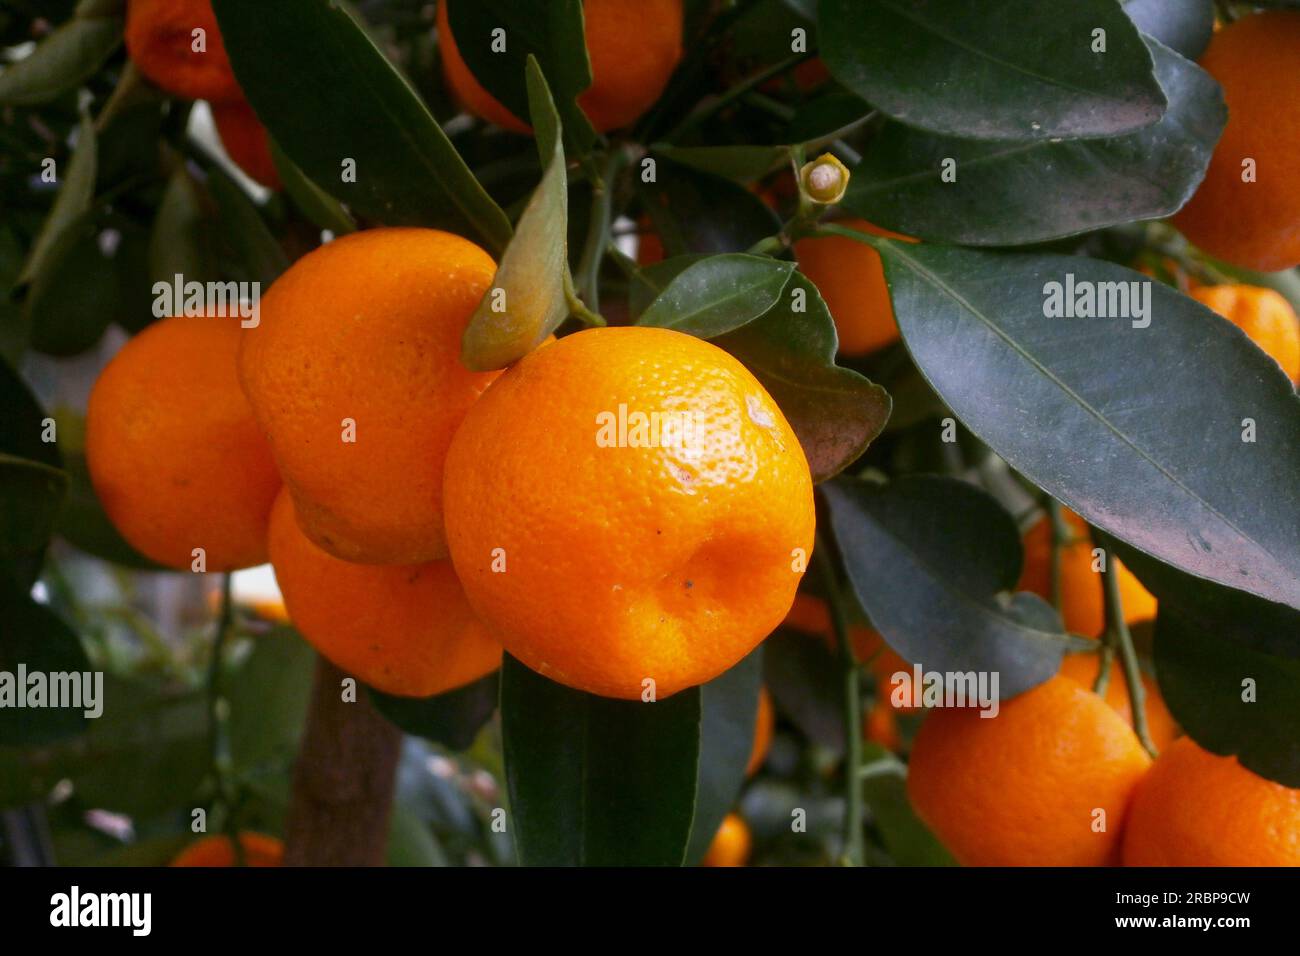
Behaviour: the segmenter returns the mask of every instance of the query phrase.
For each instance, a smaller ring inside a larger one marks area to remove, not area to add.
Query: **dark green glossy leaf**
[[[799,439],[815,481],[821,482],[839,473],[860,456],[883,429],[890,416],[892,404],[887,392],[855,371],[835,365],[837,342],[834,324],[817,288],[803,275],[795,271],[778,303],[761,317],[715,340],[717,344],[741,360],[756,376],[779,405]]]
[[[609,699],[579,692],[547,680],[507,655],[503,664],[501,701],[504,755],[510,798],[510,822],[521,865],[681,865],[687,850],[696,797],[702,708],[699,688],[692,688],[653,703]]]
[[[782,292],[793,273],[794,264],[758,256],[739,254],[711,256],[690,265],[676,276],[640,316],[638,325],[672,329],[705,338],[710,338],[734,330],[764,314],[780,301]]]
[[[77,86],[97,72],[121,42],[123,24],[119,16],[83,15],[79,14],[44,37],[28,56],[0,72],[0,106],[27,106],[44,103]]]
[[[567,172],[558,115],[537,61],[530,56],[527,67],[531,112],[545,174],[529,201],[502,258],[492,284],[472,316],[462,339],[462,361],[471,369],[483,371],[505,367],[538,346],[569,314],[565,287],[569,283],[567,234],[568,224]]]
[[[1156,557],[1200,577],[1300,608],[1300,514],[1290,493],[1300,464],[1300,399],[1278,366],[1235,326],[1171,288],[1111,263],[1075,257],[1000,254],[881,240],[873,244],[881,250],[902,335],[921,372],[964,424],[1015,468],[1096,526]],[[1086,290],[1099,291],[1108,310],[1135,318],[1046,318],[1050,284],[1073,304]],[[1257,441],[1244,441],[1247,420],[1256,423]]]
[[[0,636],[0,672],[15,683],[5,693],[13,692],[27,700],[34,676],[38,674],[47,693],[53,693],[56,684],[67,687],[56,675],[72,675],[79,691],[85,686],[81,676],[90,671],[90,664],[76,634],[49,608],[32,600],[22,588],[7,580],[0,580],[0,620],[5,624]],[[79,734],[87,727],[86,711],[94,709],[90,700],[82,696],[77,707],[53,707],[48,700],[40,707],[19,707],[12,701],[0,708],[0,744],[27,746],[43,745]],[[27,678],[26,687],[17,683],[20,664]],[[94,696],[93,683],[89,695]]]
[[[1215,19],[1214,0],[1123,0],[1124,11],[1142,33],[1154,38],[1189,59],[1198,59],[1204,51],[1212,35]]]
[[[41,552],[50,538],[67,490],[68,478],[65,472],[39,462],[0,453],[0,557],[8,558]]]
[[[682,165],[737,181],[748,182],[759,178],[789,161],[789,148],[784,146],[767,146],[757,145],[677,147],[661,144],[652,148],[653,154],[670,159]]]
[[[1157,74],[1169,99],[1169,109],[1157,124],[1117,138],[1019,143],[995,142],[934,136],[895,122],[886,124],[855,171],[843,206],[877,225],[924,239],[970,245],[1009,245],[1039,242],[1127,222],[1171,215],[1189,199],[1201,180],[1228,115],[1217,83],[1199,67],[1152,41]],[[943,181],[943,163],[954,159],[956,181]]]
[[[1167,104],[1152,71],[1152,60],[1135,27],[1113,0],[1075,0],[1062,4],[1028,0],[1002,0],[995,4],[974,4],[964,0],[820,0],[819,21],[822,56],[835,79],[887,115],[914,126],[947,135],[1025,141],[1119,135],[1148,125],[1159,119]],[[1105,30],[1105,52],[1094,52],[1094,30]]]
[[[407,733],[426,738],[455,751],[463,751],[472,746],[480,731],[491,718],[498,705],[500,678],[496,672],[471,684],[428,698],[404,698],[385,694],[370,688],[369,692],[377,710],[386,718]]]
[[[569,143],[576,154],[586,153],[595,139],[596,133],[576,102],[577,96],[591,85],[591,71],[586,46],[581,0],[458,0],[446,0],[448,18],[459,53],[480,84],[518,118],[535,117],[530,91],[525,80],[527,60],[535,57],[552,91]],[[499,29],[505,32],[505,51],[494,50],[493,31]]]
[[[213,167],[209,172],[208,187],[218,207],[218,222],[228,242],[249,275],[267,287],[289,266],[289,260],[284,250],[269,228],[257,206],[231,178],[218,168]]]
[[[813,635],[782,626],[764,641],[764,681],[780,709],[808,739],[815,742],[837,758],[845,752],[845,741],[842,705],[844,680],[839,660],[831,651],[824,635]]]
[[[786,130],[785,138],[790,142],[808,144],[822,141],[836,133],[858,124],[870,115],[871,109],[858,97],[844,92],[832,92],[819,97],[800,107]]]
[[[0,407],[5,411],[0,416],[0,452],[46,464],[57,469],[62,467],[62,460],[56,442],[45,442],[47,416],[27,385],[8,362],[0,360]]]
[[[30,287],[25,305],[31,332],[31,347],[38,351],[54,356],[70,356],[86,351],[97,343],[113,317],[111,305],[119,300],[118,275],[114,262],[103,254],[99,241],[99,234],[90,213],[71,224],[61,232],[45,258],[44,264]]]
[[[217,255],[214,231],[205,214],[199,185],[184,167],[178,167],[169,180],[156,213],[149,245],[150,272],[155,280],[171,283],[177,274],[187,281],[207,282],[218,277]]]
[[[339,236],[355,231],[356,224],[341,203],[310,180],[294,162],[286,156],[272,137],[269,141],[273,160],[285,192],[308,220],[322,230],[328,230]]]
[[[763,652],[761,646],[719,677],[700,687],[701,703],[699,778],[691,836],[686,858],[687,865],[694,865],[702,858],[727,813],[733,808],[745,778],[745,771],[752,751],[761,684]]]
[[[668,257],[687,253],[713,253],[742,252],[778,231],[781,224],[774,211],[749,190],[725,178],[697,171],[661,158],[656,165],[656,182],[639,185],[646,197],[646,209]]]
[[[18,282],[20,286],[34,281],[47,265],[53,251],[64,231],[75,226],[90,209],[94,193],[97,171],[97,145],[95,129],[88,115],[83,115],[78,129],[76,149],[71,159],[59,174],[58,192],[50,213],[32,247]]]
[[[955,861],[934,835],[916,815],[906,793],[906,766],[881,746],[869,743],[864,746],[863,766],[872,768],[863,778],[863,798],[870,812],[872,821],[893,862],[900,866],[955,866]]]
[[[444,228],[474,239],[498,254],[511,236],[507,218],[483,190],[417,95],[342,6],[311,0],[213,0],[230,61],[246,95],[282,149],[316,184],[357,212],[388,225],[416,225]],[[356,182],[343,182],[344,160],[356,162]]]
[[[972,485],[945,477],[906,477],[883,486],[842,478],[823,486],[836,539],[854,592],[877,630],[900,655],[928,671],[998,673],[1000,698],[1007,699],[1057,674],[1067,644],[1058,621],[1010,605],[998,595],[1016,586],[1022,558],[1019,534],[1013,518],[990,496]],[[1037,599],[1022,594],[1018,600],[1029,603]]]
[[[231,759],[236,770],[252,770],[266,765],[289,766],[297,750],[307,709],[316,657],[312,648],[290,628],[278,628],[271,633],[253,638],[252,653],[223,676],[223,692],[229,704],[228,730]]]
[[[1231,616],[1208,616],[1196,608],[1162,602],[1157,617],[1155,637],[1155,664],[1161,692],[1174,717],[1195,741],[1213,753],[1237,755],[1242,765],[1260,775],[1293,788],[1300,787],[1300,757],[1295,744],[1300,738],[1300,662],[1294,654],[1286,658],[1249,646],[1238,638],[1253,639],[1262,622],[1252,616],[1251,598],[1244,595]],[[1290,624],[1293,647],[1300,634],[1300,616],[1292,612]]]

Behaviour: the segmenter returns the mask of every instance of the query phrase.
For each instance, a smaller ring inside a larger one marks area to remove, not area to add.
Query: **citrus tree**
[[[0,0],[0,622],[0,790],[16,862],[733,865],[746,862],[936,865],[1300,864],[1300,664],[1300,319],[1300,3],[1193,0],[729,0]],[[271,563],[280,598],[263,605],[240,597],[238,571]]]

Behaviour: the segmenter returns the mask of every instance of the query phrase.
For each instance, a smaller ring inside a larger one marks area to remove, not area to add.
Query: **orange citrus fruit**
[[[701,866],[712,867],[740,867],[746,865],[749,859],[752,847],[752,836],[748,826],[740,816],[731,812],[725,817],[708,849],[701,861]]]
[[[170,867],[232,867],[238,863],[233,843],[227,835],[213,835],[201,839],[187,847],[170,862]],[[241,831],[237,836],[243,855],[243,865],[251,867],[281,867],[284,850],[283,844],[278,838],[250,831]]]
[[[273,190],[280,189],[281,183],[271,153],[269,135],[249,103],[242,98],[212,105],[212,115],[223,146],[231,160],[251,178],[262,185]]]
[[[682,55],[683,0],[588,0],[584,4],[585,38],[592,69],[592,85],[578,97],[578,104],[598,131],[607,131],[632,124],[657,101]],[[451,31],[445,2],[439,4],[437,15],[439,46],[447,85],[466,110],[487,121],[516,132],[527,133],[531,128],[499,102],[478,82],[461,55]]]
[[[1300,382],[1300,319],[1288,301],[1274,289],[1245,285],[1200,286],[1190,291],[1192,297],[1226,318],[1242,329],[1255,344],[1275,360],[1293,383]]]
[[[887,699],[878,696],[875,700],[863,719],[863,735],[865,739],[878,744],[891,751],[898,751],[903,743],[894,709]]]
[[[241,97],[241,92],[230,65],[210,0],[129,0],[124,39],[129,56],[141,73],[168,93],[190,99],[205,99],[217,102]],[[195,30],[201,30],[203,50],[196,50],[199,41]]]
[[[463,415],[497,373],[471,373],[460,361],[461,334],[496,273],[493,260],[475,244],[446,232],[411,227],[368,230],[339,238],[301,258],[275,282],[262,300],[260,325],[245,335],[239,363],[241,380],[257,418],[268,436],[304,532],[323,549],[344,560],[367,563],[412,564],[446,557],[441,488],[444,457]]]
[[[908,791],[917,812],[961,864],[971,866],[1098,866],[1116,862],[1126,812],[1133,789],[1152,763],[1132,731],[1101,698],[1067,678],[1058,676],[1001,704],[997,716],[985,719],[975,708],[931,709],[913,742],[908,777]]]
[[[1300,790],[1270,781],[1241,766],[1237,758],[1220,756],[1208,752],[1185,736],[1164,751],[1137,788],[1129,815],[1123,847],[1123,863],[1134,866],[1300,866]]]
[[[1142,682],[1146,695],[1145,703],[1148,729],[1152,743],[1162,752],[1178,735],[1178,728],[1161,695],[1155,681],[1143,673]],[[1059,673],[1089,689],[1094,686],[1100,667],[1100,656],[1090,653],[1066,654]],[[1132,711],[1129,696],[1121,665],[1113,659],[1104,698],[1107,704],[1132,727]]]
[[[194,549],[203,548],[206,571],[225,571],[265,562],[268,513],[281,484],[270,449],[237,382],[236,357],[245,331],[236,317],[171,317],[157,322],[130,339],[102,371],[92,390],[87,409],[86,456],[93,485],[107,515],[126,540],[143,555],[172,568],[190,570],[195,560]]]
[[[1205,177],[1194,196],[1172,221],[1194,244],[1222,260],[1253,270],[1272,272],[1300,265],[1300,74],[1295,67],[1300,58],[1300,10],[1275,10],[1244,17],[1216,32],[1199,63],[1221,84],[1228,107],[1228,124],[1217,145]]]
[[[838,333],[840,353],[850,356],[865,355],[898,341],[899,333],[881,259],[878,253],[867,244],[842,236],[800,239],[793,246],[799,269],[816,285],[830,312]],[[913,242],[910,238],[875,226],[862,220],[850,220],[840,225],[882,237]]]
[[[498,669],[503,652],[471,611],[449,560],[407,565],[370,565],[345,562],[318,548],[297,526],[291,496],[282,491],[272,512],[269,534],[270,556],[288,615],[305,640],[338,667],[380,691],[401,696],[428,697],[468,684]]]
[[[745,772],[745,776],[751,776],[760,769],[770,750],[775,728],[775,711],[770,692],[764,686],[760,690],[752,748]]]
[[[1093,545],[1088,535],[1087,523],[1066,508],[1064,515],[1074,538],[1061,549],[1061,611],[1066,630],[1087,637],[1098,637],[1105,629],[1104,581],[1101,572],[1093,570]],[[1046,600],[1051,600],[1051,568],[1052,532],[1050,519],[1044,516],[1023,537],[1024,557],[1022,573],[1016,590],[1033,592]],[[1133,574],[1111,554],[1107,559],[1114,561],[1119,577],[1120,595],[1126,622],[1133,623],[1154,619],[1157,607],[1156,600]]]
[[[513,656],[545,676],[578,689],[618,698],[663,697],[714,678],[741,659],[775,628],[789,608],[813,545],[814,517],[811,476],[800,444],[775,402],[746,368],[718,347],[686,334],[658,328],[614,327],[582,331],[532,352],[498,378],[466,415],[447,456],[444,503],[450,552],[471,604]]]

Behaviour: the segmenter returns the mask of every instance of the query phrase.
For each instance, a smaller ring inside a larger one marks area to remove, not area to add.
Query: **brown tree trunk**
[[[306,724],[294,771],[292,795],[286,821],[284,866],[375,866],[384,864],[389,820],[402,737],[401,732],[374,709],[364,688],[358,688],[357,701],[348,704],[342,700],[342,680],[347,676],[323,658],[318,658]]]

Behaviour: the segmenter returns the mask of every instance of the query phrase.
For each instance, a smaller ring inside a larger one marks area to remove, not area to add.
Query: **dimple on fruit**
[[[592,85],[577,98],[579,105],[597,130],[604,132],[632,124],[658,99],[682,55],[683,0],[588,0],[583,5],[586,45],[591,65]],[[450,27],[446,3],[439,3],[437,14],[439,45],[447,84],[466,110],[503,128],[524,134],[531,128],[483,88],[464,61]]]
[[[756,379],[734,358],[707,342],[667,329],[624,327],[582,331],[534,351],[501,376],[468,412],[446,458],[445,505],[450,552],[471,604],[513,656],[555,681],[596,694],[636,700],[652,685],[658,699],[714,678],[740,660],[780,622],[789,608],[813,545],[814,517],[811,476],[801,447],[778,407]]]
[[[97,496],[117,530],[140,553],[167,567],[188,570],[195,566],[195,549],[202,549],[205,571],[225,571],[263,563],[266,559],[266,527],[280,481],[269,447],[239,386],[235,362],[242,337],[248,332],[235,317],[181,316],[158,321],[128,341],[101,373],[89,397],[86,427],[87,464]]]
[[[908,776],[908,793],[917,812],[961,864],[971,866],[1097,866],[1117,863],[1122,830],[1132,792],[1152,763],[1131,729],[1099,696],[1060,675],[1003,703],[997,716],[985,719],[976,708],[934,709],[928,714],[913,743]]]
[[[1163,752],[1136,790],[1128,820],[1123,849],[1123,863],[1134,866],[1300,866],[1300,791],[1266,779],[1241,766],[1237,758],[1214,755],[1184,736]]]
[[[242,94],[229,62],[210,0],[130,0],[127,9],[125,40],[128,54],[138,69],[155,84],[171,94],[190,99],[204,99],[216,102],[240,98]],[[195,31],[202,31],[202,50],[194,48],[200,43]]]
[[[471,373],[460,361],[461,334],[496,272],[492,257],[468,240],[438,230],[386,227],[341,237],[303,257],[278,279],[261,301],[261,324],[247,333],[239,357],[240,377],[253,410],[269,438],[303,530],[320,548],[344,560],[363,563],[413,564],[447,557],[441,491],[444,458],[463,415],[497,373]]]
[[[382,692],[400,696],[428,697],[469,684],[499,668],[502,651],[471,611],[450,563],[444,560],[412,565],[365,565],[346,562],[327,554],[309,540],[296,525],[292,499],[283,491],[273,508],[268,541],[270,556],[288,615],[303,637],[337,666]]]
[[[1273,10],[1246,16],[1216,31],[1200,63],[1222,86],[1228,109],[1228,121],[1201,186],[1172,221],[1191,241],[1214,256],[1245,268],[1269,272],[1300,265],[1300,69],[1300,10]]]

